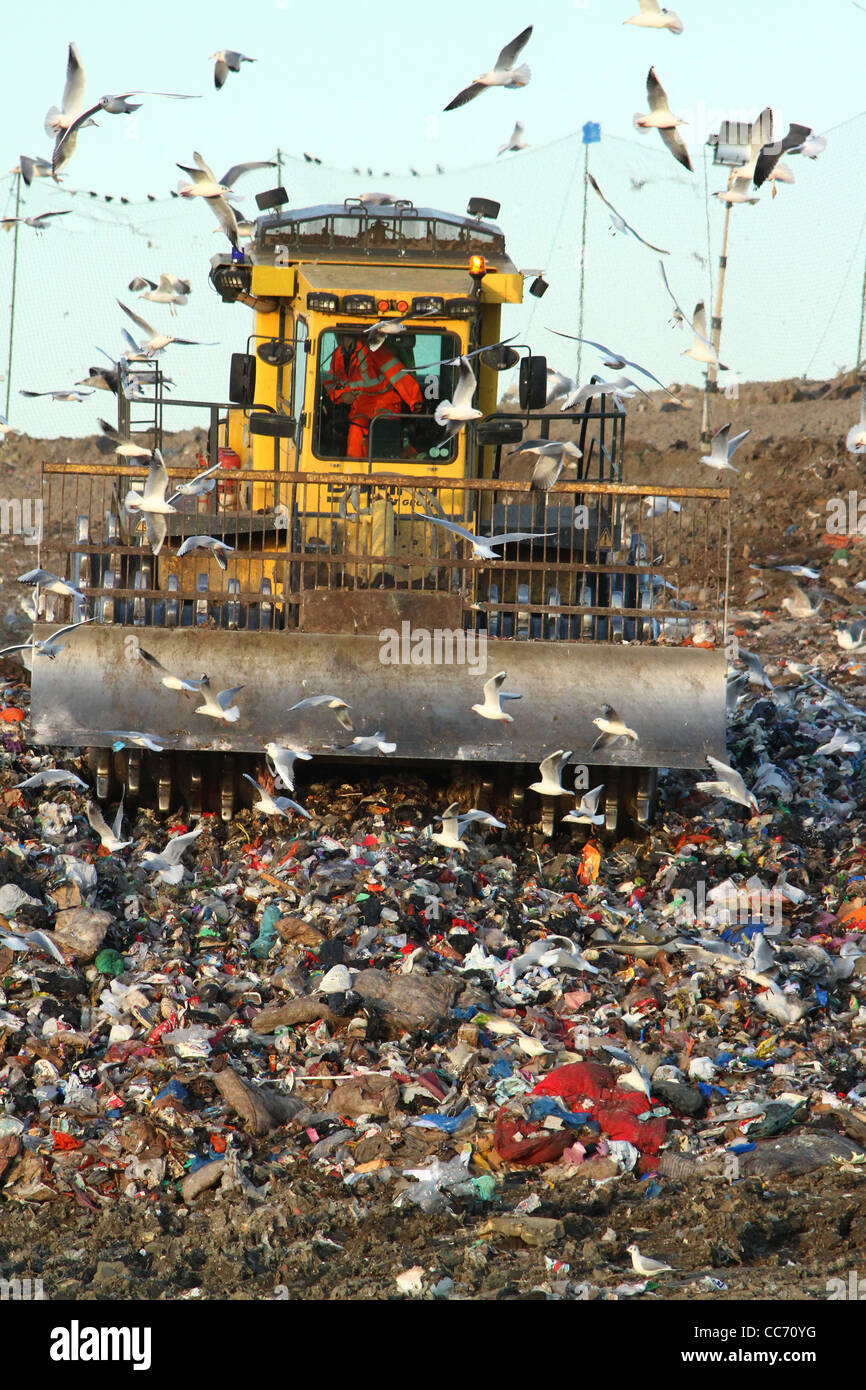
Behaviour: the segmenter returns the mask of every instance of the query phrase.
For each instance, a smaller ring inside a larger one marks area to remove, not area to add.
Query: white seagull
[[[695,340],[692,348],[684,351],[683,355],[689,355],[697,360],[715,364],[719,370],[728,370],[725,366],[719,362],[718,356],[706,334],[706,316],[703,302],[699,303],[696,308],[694,321],[690,320],[680,306],[669,285],[663,262],[659,261],[659,268],[664,286],[674,305],[673,323],[685,323],[692,331]]]
[[[264,750],[267,756],[269,767],[275,779],[275,783],[290,791],[294,791],[294,778],[293,769],[295,761],[299,759],[306,761],[311,760],[312,754],[306,749],[296,745],[282,746],[271,740],[265,746]]]
[[[371,753],[375,752],[383,756],[394,752],[397,747],[396,743],[386,741],[383,731],[377,731],[371,736],[355,736],[351,743],[339,751],[353,751],[360,754]]]
[[[156,872],[164,883],[176,885],[183,879],[185,870],[181,861],[183,853],[203,832],[204,828],[202,823],[196,829],[168,840],[161,854],[151,851],[145,851],[142,855],[141,864],[149,872]]]
[[[657,0],[639,0],[639,14],[623,21],[623,24],[656,29],[666,29],[676,36],[683,33],[684,25],[677,14],[662,7]]]
[[[633,235],[637,240],[650,249],[662,255],[668,255],[668,251],[650,244],[635,231],[609,200],[605,196],[593,175],[588,173],[587,178],[590,185],[608,209],[613,233],[624,232]]]
[[[754,792],[748,791],[742,777],[736,770],[707,754],[707,760],[720,780],[700,782],[696,783],[696,789],[731,800],[748,808],[755,814],[760,810]]]
[[[860,421],[850,428],[846,437],[846,450],[853,455],[860,455],[866,453],[866,386],[861,390],[860,413]]]
[[[254,62],[258,60],[233,50],[220,50],[209,56],[209,61],[214,61],[214,85],[218,91],[226,81],[229,71],[240,72],[242,62]]]
[[[483,687],[484,704],[475,704],[471,707],[472,711],[489,720],[504,722],[514,722],[513,717],[501,709],[501,700],[513,700],[522,698],[522,694],[504,692],[501,688],[506,678],[506,672],[502,671],[486,682]]]
[[[665,1272],[671,1272],[673,1268],[660,1261],[655,1260],[641,1254],[637,1244],[633,1243],[626,1247],[627,1251],[631,1256],[633,1269],[637,1273],[645,1277],[652,1277]]]
[[[530,789],[543,795],[554,796],[572,796],[576,794],[562,786],[561,777],[563,768],[571,756],[571,751],[557,750],[540,762],[539,769],[541,776],[541,780],[530,785]]]
[[[729,440],[730,422],[717,429],[712,438],[710,454],[701,456],[700,462],[719,471],[729,470],[739,472],[729,461],[751,431],[747,430]]]
[[[183,94],[136,90],[115,94],[104,95],[93,106],[81,111],[75,119],[58,136],[53,153],[52,162],[52,171],[55,178],[69,162],[75,147],[78,131],[88,125],[97,125],[92,118],[95,114],[102,113],[113,115],[130,114],[140,109],[141,103],[130,103],[129,98],[135,96],[153,96],[174,99],[200,99],[190,94]]]
[[[635,1061],[629,1053],[618,1047],[602,1042],[601,1047],[615,1060],[629,1068],[628,1072],[617,1077],[617,1084],[621,1085],[630,1090],[641,1091],[651,1101],[651,1082],[649,1074],[643,1066]]]
[[[354,732],[353,726],[349,717],[348,712],[351,707],[339,697],[326,694],[321,694],[303,699],[290,708],[289,712],[309,708],[325,706],[333,710],[338,721],[348,732]]]
[[[602,715],[591,722],[601,731],[591,747],[591,751],[600,748],[605,748],[624,739],[630,742],[638,742],[638,734],[624,723],[612,706],[606,704],[602,706]]]
[[[516,122],[513,130],[508,140],[497,150],[497,157],[505,152],[512,151],[518,151],[529,147],[529,143],[523,141],[524,127],[520,121]]]
[[[166,740],[158,735],[145,733],[140,731],[131,731],[107,730],[101,732],[108,737],[112,737],[119,746],[135,746],[154,752],[160,752],[164,749]]]
[[[113,426],[99,418],[98,423],[106,440],[97,442],[97,446],[101,451],[108,447],[108,441],[116,445],[113,452],[122,457],[151,459],[154,452],[152,448],[141,446],[128,437],[123,435]]]
[[[253,809],[263,815],[288,817],[289,811],[293,811],[307,819],[311,818],[309,812],[289,797],[274,797],[270,794],[252,777],[245,773],[241,775],[256,788],[259,794],[259,799],[253,803]]]
[[[654,67],[650,67],[647,79],[647,93],[650,110],[649,114],[637,113],[634,118],[634,127],[642,132],[651,129],[657,129],[663,141],[678,162],[690,172],[693,172],[693,167],[686,147],[676,127],[686,122],[671,113],[665,91],[657,77]]]
[[[655,375],[645,368],[608,347],[595,341],[564,333],[557,330],[551,330],[557,335],[583,343],[592,347],[602,354],[604,365],[614,370],[621,370],[627,367],[633,368],[655,383],[675,399],[676,397]]]
[[[479,536],[451,521],[424,513],[411,513],[415,518],[426,520],[451,532],[472,545],[473,558],[496,560],[502,559],[502,555],[498,553],[498,548],[513,543],[544,538],[555,533],[503,533],[492,536]]]
[[[458,108],[475,98],[488,87],[498,86],[513,88],[526,86],[531,77],[531,72],[526,63],[515,69],[514,63],[531,36],[533,29],[531,25],[526,28],[501,51],[492,69],[476,78],[471,84],[460,92],[443,110],[448,111]]]
[[[196,708],[195,713],[215,718],[227,722],[237,722],[240,717],[240,707],[231,704],[232,699],[245,687],[243,685],[223,690],[214,695],[208,677],[203,677],[200,686],[200,693],[206,703]]]
[[[474,808],[464,814],[459,813],[459,803],[454,802],[442,814],[442,832],[430,834],[430,839],[446,848],[466,853],[468,847],[462,840],[462,836],[469,824],[482,823],[497,829],[506,829],[505,824],[488,813]]]
[[[187,695],[200,691],[207,677],[203,676],[198,679],[188,679],[177,676],[168,671],[152,654],[139,647],[136,654],[158,675],[161,684],[170,690],[179,692]]]
[[[25,643],[15,645],[0,650],[0,656],[17,651],[31,650],[34,656],[44,656],[52,660],[56,659],[59,652],[66,646],[66,642],[58,642],[58,638],[65,634],[94,621],[93,617],[82,620],[57,629],[48,638],[38,641],[34,638]]]
[[[584,792],[578,806],[570,811],[563,819],[563,823],[599,825],[604,824],[605,818],[604,814],[597,811],[600,796],[604,789],[604,784],[600,784],[598,787]]]
[[[177,513],[175,509],[166,499],[166,492],[169,485],[168,474],[160,451],[155,448],[142,494],[131,488],[123,501],[127,513],[143,513],[145,521],[148,541],[155,556],[159,553],[167,533],[166,515]]]
[[[176,552],[178,558],[182,558],[196,549],[205,549],[211,551],[218,565],[224,572],[227,568],[226,554],[234,552],[234,547],[219,539],[208,536],[196,535],[187,538]]]
[[[89,824],[99,837],[102,846],[111,853],[115,853],[131,844],[131,838],[125,841],[120,838],[124,809],[122,798],[111,827],[106,821],[97,803],[89,801],[86,808],[86,813]]]
[[[480,418],[484,413],[471,405],[477,382],[467,357],[462,356],[460,360],[458,381],[453,393],[453,400],[445,399],[437,405],[434,415],[435,423],[441,426],[449,425],[444,439],[448,439],[462,430],[469,421]]]
[[[20,783],[15,785],[15,789],[35,789],[50,786],[66,785],[78,787],[87,789],[87,783],[73,773],[62,769],[46,769],[35,774]]]
[[[574,390],[565,399],[560,409],[564,412],[582,405],[589,399],[604,395],[613,395],[616,400],[622,400],[629,399],[636,391],[648,396],[647,392],[631,379],[621,376],[613,380],[585,385]]]
[[[142,349],[148,357],[154,356],[157,351],[171,344],[194,346],[217,346],[215,342],[202,342],[198,340],[187,340],[160,333],[121,302],[117,300],[118,304],[126,315],[150,337],[141,345]]]
[[[582,457],[582,453],[578,446],[570,441],[552,440],[541,438],[535,438],[525,441],[515,448],[509,451],[509,456],[525,453],[535,453],[538,457],[530,481],[530,490],[547,491],[557,482],[566,464],[566,459],[575,461]]]

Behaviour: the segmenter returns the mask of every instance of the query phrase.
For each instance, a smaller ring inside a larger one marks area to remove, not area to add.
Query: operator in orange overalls
[[[384,345],[374,351],[357,336],[343,334],[333,355],[326,386],[333,401],[350,405],[347,456],[351,458],[367,458],[370,420],[381,414],[400,415],[404,404],[414,413],[421,410],[423,402],[422,392],[414,376]]]

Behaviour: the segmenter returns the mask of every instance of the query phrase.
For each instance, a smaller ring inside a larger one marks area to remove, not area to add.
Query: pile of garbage
[[[445,803],[421,783],[383,773],[365,786],[316,779],[315,764],[301,793],[310,821],[240,812],[229,825],[207,814],[196,827],[142,810],[120,820],[121,848],[105,849],[85,815],[91,794],[83,756],[56,756],[26,743],[27,688],[11,681],[0,692],[0,1190],[3,1205],[72,1202],[96,1214],[119,1202],[167,1201],[186,1211],[231,1199],[259,1207],[274,1201],[281,1181],[316,1173],[338,1199],[385,1198],[396,1213],[473,1214],[479,1234],[548,1248],[549,1290],[577,1297],[554,1257],[562,1223],[543,1214],[543,1195],[567,1183],[598,1191],[628,1180],[650,1195],[709,1176],[730,1184],[781,1176],[790,1183],[831,1164],[866,1165],[866,843],[861,842],[866,719],[856,707],[857,667],[838,672],[838,652],[822,658],[809,629],[806,675],[788,638],[768,677],[733,692],[728,755],[760,800],[759,814],[695,791],[695,774],[671,774],[657,824],[639,838],[610,845],[591,825],[545,839],[523,826],[468,825],[458,852],[430,838]],[[460,1294],[452,1279],[429,1284],[422,1266],[398,1271],[398,1293]],[[826,684],[830,664],[844,693]],[[652,1284],[641,1276],[626,1295]]]

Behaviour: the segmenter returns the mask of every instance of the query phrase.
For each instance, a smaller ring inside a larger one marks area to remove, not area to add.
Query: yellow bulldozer
[[[123,783],[131,796],[151,797],[162,808],[215,806],[228,819],[270,743],[300,747],[344,771],[382,757],[376,737],[392,763],[422,771],[460,766],[494,802],[503,797],[551,827],[556,799],[523,798],[543,757],[570,752],[578,789],[604,782],[601,808],[610,832],[652,818],[659,768],[702,768],[707,754],[725,757],[725,630],[729,553],[729,495],[722,487],[673,489],[624,481],[625,406],[615,395],[592,396],[575,409],[550,408],[547,362],[514,340],[502,342],[502,306],[522,302],[525,278],[508,256],[496,204],[473,198],[464,216],[415,206],[410,201],[344,203],[291,210],[281,188],[259,196],[260,214],[247,247],[213,257],[209,279],[224,303],[253,310],[244,352],[232,354],[227,403],[168,400],[158,360],[127,363],[118,403],[118,430],[148,448],[161,449],[166,409],[197,404],[209,418],[207,489],[178,490],[203,468],[169,466],[172,506],[157,546],[133,497],[145,488],[142,460],[101,456],[85,465],[43,465],[44,536],[40,563],[68,582],[37,638],[62,621],[91,616],[54,659],[33,660],[32,721],[37,743],[87,747],[101,798]],[[234,694],[231,718],[200,714],[197,694],[164,686],[141,650],[171,672]],[[531,485],[537,447],[570,440],[559,480],[544,491]],[[469,381],[477,381],[473,417],[449,425],[444,408]],[[635,736],[599,739],[596,720],[609,705]],[[498,707],[498,688],[482,688],[503,671],[508,719],[482,717],[472,706]],[[518,367],[520,386],[513,406],[499,406],[501,372]]]

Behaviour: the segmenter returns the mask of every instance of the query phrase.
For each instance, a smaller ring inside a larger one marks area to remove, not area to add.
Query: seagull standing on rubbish
[[[652,1277],[665,1272],[672,1272],[672,1267],[664,1263],[643,1255],[635,1242],[625,1248],[631,1257],[633,1269],[637,1273],[645,1277]]]
[[[486,682],[483,687],[484,704],[475,704],[471,707],[473,712],[487,719],[504,722],[514,722],[513,717],[504,711],[501,706],[501,700],[514,700],[522,698],[521,694],[504,692],[501,688],[506,678],[506,672],[502,671]]]

